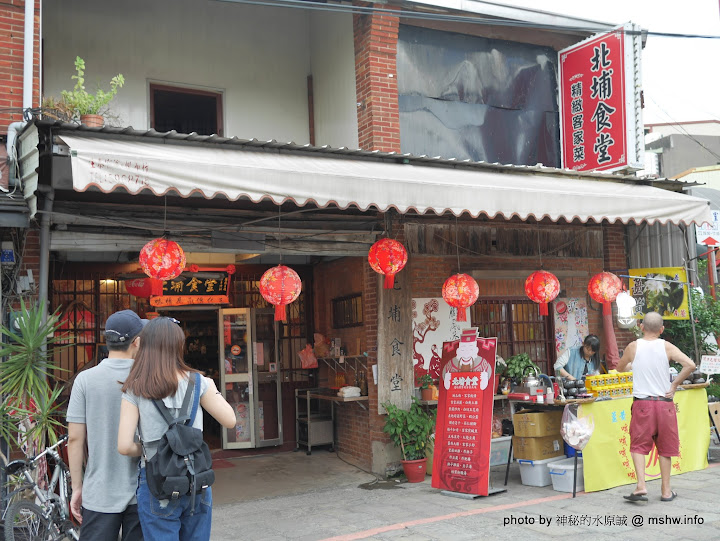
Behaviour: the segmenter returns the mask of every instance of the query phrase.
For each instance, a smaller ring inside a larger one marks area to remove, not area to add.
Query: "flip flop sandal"
[[[659,499],[663,502],[667,502],[672,501],[679,495],[674,491],[672,491],[670,497],[661,497],[661,499]]]
[[[648,500],[647,494],[634,494],[635,493],[628,495],[622,497],[628,501],[635,502],[643,501],[647,502]]]

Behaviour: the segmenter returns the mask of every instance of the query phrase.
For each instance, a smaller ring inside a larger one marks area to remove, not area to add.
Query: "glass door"
[[[222,445],[224,449],[254,448],[256,439],[252,357],[253,353],[250,347],[252,343],[252,326],[250,320],[250,309],[219,309],[219,352],[221,391],[235,411],[236,417],[236,427],[222,430]]]
[[[274,320],[274,309],[256,309],[252,310],[253,320],[253,376],[255,403],[255,421],[256,447],[276,446],[283,444],[282,423],[282,405],[281,384],[277,337],[278,325]]]

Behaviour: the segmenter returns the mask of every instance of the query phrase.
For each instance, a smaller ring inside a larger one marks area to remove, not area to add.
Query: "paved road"
[[[708,469],[673,477],[673,487],[680,496],[673,502],[660,502],[660,481],[649,482],[650,501],[646,503],[629,503],[621,497],[632,489],[627,486],[594,493],[581,493],[574,500],[570,494],[556,492],[550,487],[528,487],[521,485],[518,466],[513,464],[507,492],[473,500],[449,497],[430,487],[430,478],[419,484],[382,482],[341,462],[334,455],[314,456],[309,458],[316,465],[326,461],[333,473],[332,484],[325,478],[314,489],[305,484],[302,492],[215,505],[212,540],[282,541],[287,540],[326,540],[343,541],[357,539],[414,541],[491,539],[516,541],[567,538],[597,540],[720,540],[720,461],[712,461]],[[504,467],[495,467],[490,480],[496,486],[503,485]],[[289,458],[299,466],[303,464],[297,454]]]

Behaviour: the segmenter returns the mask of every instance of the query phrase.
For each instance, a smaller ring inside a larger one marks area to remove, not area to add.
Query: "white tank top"
[[[663,396],[670,388],[669,363],[665,348],[665,341],[661,339],[649,340],[640,339],[636,341],[637,349],[632,363],[633,383],[633,397],[644,398],[652,396]]]

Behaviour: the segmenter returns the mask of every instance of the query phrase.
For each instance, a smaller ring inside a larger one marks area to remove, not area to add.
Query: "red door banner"
[[[494,392],[494,378],[497,338],[477,338],[477,328],[463,329],[460,340],[443,343],[442,359],[443,367],[441,372],[432,475],[432,487],[454,492],[488,496],[489,470]]]
[[[625,25],[607,33],[596,35],[559,52],[560,114],[562,161],[563,168],[585,171],[609,171],[628,168],[634,169],[641,168],[637,139],[640,119],[639,104],[639,82],[635,81],[639,66],[640,51],[635,51],[635,25]]]

